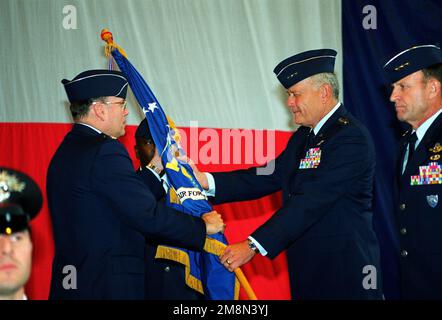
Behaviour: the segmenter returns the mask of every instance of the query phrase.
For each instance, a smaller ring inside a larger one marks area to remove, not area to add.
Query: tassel
[[[105,28],[101,30],[101,34],[100,36],[103,41],[106,42],[105,49],[105,55],[108,59],[112,56],[111,55],[112,50],[117,49],[126,59],[128,58],[124,50],[118,45],[113,41],[113,36],[111,32],[107,29]]]

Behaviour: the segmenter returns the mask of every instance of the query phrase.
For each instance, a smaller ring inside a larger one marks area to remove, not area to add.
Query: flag
[[[211,205],[208,201],[189,164],[178,161],[177,156],[186,156],[179,143],[179,134],[177,130],[167,118],[161,106],[146,82],[130,62],[120,53],[119,49],[113,49],[112,55],[120,69],[126,77],[139,105],[146,117],[152,136],[161,158],[169,182],[172,188],[168,194],[169,205],[185,213],[200,217],[205,213],[213,210]],[[156,258],[170,259],[183,264],[186,269],[186,283],[192,288],[202,293],[210,300],[232,300],[238,298],[239,290],[239,284],[234,274],[230,272],[220,263],[218,255],[227,242],[223,233],[208,236],[204,252],[197,252],[185,249],[166,246],[158,246]]]

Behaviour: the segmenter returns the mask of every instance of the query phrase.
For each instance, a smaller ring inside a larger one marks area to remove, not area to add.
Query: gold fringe
[[[201,281],[190,274],[190,262],[188,254],[178,249],[160,245],[157,247],[156,258],[172,260],[185,266],[185,281],[188,286],[204,295],[203,285]],[[226,245],[219,241],[211,238],[207,237],[204,247],[204,250],[211,254],[215,254],[218,256],[223,252]],[[234,296],[234,300],[239,300],[240,283],[237,277],[235,277]],[[213,253],[218,252],[220,253]]]
[[[181,136],[178,129],[175,124],[173,120],[167,115],[166,116],[167,120],[171,129],[174,130],[174,135],[173,137],[175,141],[179,144],[181,140]]]
[[[204,292],[201,280],[194,277],[190,272],[190,262],[188,254],[178,249],[160,245],[157,248],[157,250],[155,258],[168,259],[179,263],[185,265],[185,281],[188,286],[204,295]]]
[[[212,238],[206,237],[206,240],[204,246],[204,250],[209,253],[219,256],[223,253],[226,247],[227,246],[223,243],[217,240]],[[234,296],[234,300],[238,300],[239,298],[240,283],[238,278],[238,274],[234,273],[236,274],[235,281]]]
[[[201,281],[190,274],[190,263],[188,254],[178,249],[160,245],[158,246],[155,258],[159,258],[171,260],[183,264],[185,267],[185,280],[187,285],[193,289],[204,295],[204,290]],[[111,55],[111,51],[116,49],[127,59],[127,55],[123,49],[113,41],[113,34],[107,29],[102,29],[100,36],[103,41],[106,42],[105,49],[105,55],[108,59]],[[223,252],[226,246],[226,245],[219,241],[207,237],[205,242],[204,249],[206,252],[220,256]],[[172,119],[166,116],[170,126],[174,131],[174,138],[177,143],[182,139],[177,128]],[[240,284],[237,277],[235,278],[234,299],[238,301]],[[174,189],[171,189],[170,194],[170,202],[179,203],[179,200]],[[179,155],[177,150],[176,156]]]
[[[215,239],[214,239],[207,237],[204,245],[204,250],[209,253],[219,256],[223,253],[226,246],[225,244]]]
[[[173,203],[177,204],[181,204],[181,202],[179,198],[176,193],[175,189],[171,187],[169,190],[169,194],[170,202]]]

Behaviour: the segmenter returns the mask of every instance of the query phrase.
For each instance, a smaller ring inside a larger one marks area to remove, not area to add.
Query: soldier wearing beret
[[[28,176],[21,172],[7,168],[0,167],[0,300],[22,300],[27,299],[25,294],[24,287],[28,280],[31,272],[32,262],[32,250],[33,246],[29,228],[29,223],[37,214],[41,208],[42,204],[42,195],[40,190],[36,183]]]
[[[405,49],[396,54],[383,65],[384,69],[393,89],[389,99],[394,103],[398,120],[408,123],[411,127],[404,135],[399,145],[396,186],[397,210],[396,218],[400,249],[398,253],[400,264],[400,282],[402,299],[442,299],[442,210],[438,200],[442,195],[442,118],[442,53],[440,47],[433,44],[424,44]]]
[[[50,298],[55,299],[144,299],[146,295],[144,282],[146,274],[146,239],[153,239],[171,245],[202,251],[207,233],[215,233],[223,230],[224,226],[220,217],[216,212],[205,214],[202,219],[178,212],[157,201],[153,193],[134,172],[132,162],[125,148],[116,139],[125,133],[125,119],[128,114],[126,107],[127,80],[120,71],[90,70],[77,75],[74,79],[62,81],[71,105],[70,109],[75,123],[53,156],[47,174],[47,193],[55,244],[55,256],[53,262]],[[66,265],[74,274],[65,274]]]
[[[270,219],[251,234],[245,241],[229,246],[220,259],[230,271],[248,262],[257,252],[272,259],[286,249],[291,287],[292,299],[382,299],[380,271],[380,258],[378,242],[372,226],[372,193],[375,162],[374,147],[369,134],[363,125],[350,114],[339,100],[339,86],[334,71],[336,51],[329,49],[321,49],[304,52],[288,58],[277,65],[273,72],[287,91],[287,105],[294,117],[294,122],[300,126],[290,139],[285,150],[267,168],[274,166],[274,171],[266,175],[262,168],[254,168],[226,173],[205,174],[196,172],[201,184],[215,196],[214,203],[255,199],[282,189],[283,205]]]

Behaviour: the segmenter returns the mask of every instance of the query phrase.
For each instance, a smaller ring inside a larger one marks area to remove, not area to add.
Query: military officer
[[[372,227],[372,201],[373,175],[375,163],[374,148],[369,134],[363,125],[350,114],[339,101],[339,86],[334,70],[336,51],[329,49],[307,51],[290,57],[277,65],[273,72],[287,91],[287,104],[299,129],[291,137],[285,149],[268,168],[274,167],[274,171],[266,175],[257,168],[226,173],[205,174],[195,171],[202,186],[216,197],[212,200],[217,203],[255,199],[279,190],[283,193],[283,206],[265,223],[252,233],[248,239],[228,247],[220,259],[230,271],[249,261],[257,252],[272,259],[286,249],[291,287],[292,299],[378,299],[382,297],[380,275],[378,242]],[[369,272],[372,279],[366,279]]]
[[[142,299],[146,297],[144,281],[146,272],[145,246],[148,239],[195,250],[202,250],[207,233],[215,233],[223,230],[224,226],[220,217],[216,212],[205,214],[202,219],[181,213],[157,202],[155,197],[133,170],[132,162],[125,148],[116,139],[125,133],[127,111],[126,106],[127,80],[121,72],[105,70],[88,70],[69,80],[62,81],[71,105],[70,109],[75,123],[55,153],[50,163],[47,175],[47,195],[52,221],[55,246],[55,255],[53,263],[50,298],[55,299]]]
[[[399,52],[386,62],[383,67],[392,86],[392,91],[390,99],[395,105],[398,120],[408,123],[411,127],[404,135],[401,141],[398,155],[397,182],[397,212],[396,216],[400,245],[399,257],[401,294],[403,299],[442,299],[442,204],[438,202],[442,196],[442,163],[441,159],[442,153],[442,95],[441,91],[442,73],[442,53],[440,47],[433,44],[427,44],[411,47]]]

